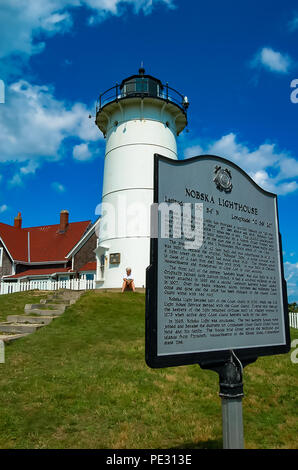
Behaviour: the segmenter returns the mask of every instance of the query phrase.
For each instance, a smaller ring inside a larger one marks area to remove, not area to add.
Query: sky
[[[298,9],[296,1],[216,0],[207,2],[196,0],[0,0],[0,119],[0,221],[11,224],[18,211],[22,213],[24,227],[58,223],[60,210],[69,209],[71,221],[96,220],[95,208],[101,201],[105,140],[93,122],[98,95],[124,78],[136,73],[143,61],[146,72],[157,77],[187,96],[190,103],[188,114],[188,127],[177,139],[180,160],[208,152],[233,161],[246,171],[260,186],[278,195],[280,226],[283,244],[284,265],[290,301],[298,301],[298,249],[297,245],[298,167]]]

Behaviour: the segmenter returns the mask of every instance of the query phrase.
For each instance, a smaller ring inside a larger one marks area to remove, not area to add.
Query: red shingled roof
[[[0,236],[14,261],[32,262],[65,261],[65,257],[78,242],[82,237],[90,224],[90,221],[77,222],[69,223],[66,231],[62,233],[59,232],[60,224],[37,227],[21,228],[16,228],[0,222]],[[30,248],[28,253],[28,244]]]
[[[79,272],[88,271],[95,271],[96,269],[96,262],[90,262],[86,263],[82,268],[80,268]]]
[[[27,234],[23,229],[17,229],[14,227],[0,222],[0,236],[13,259],[23,261],[27,261],[28,257],[28,249],[26,244],[26,240]]]
[[[30,269],[18,274],[10,276],[5,276],[5,279],[15,279],[27,277],[40,276],[46,275],[47,276],[57,273],[59,274],[68,273],[75,273],[69,268],[44,268],[40,269]]]

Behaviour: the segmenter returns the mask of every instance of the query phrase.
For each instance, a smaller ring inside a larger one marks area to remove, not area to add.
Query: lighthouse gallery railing
[[[167,84],[163,85],[157,83],[149,79],[145,78],[140,81],[140,79],[130,80],[121,87],[118,83],[104,92],[99,96],[98,102],[96,108],[96,112],[98,112],[107,104],[111,102],[120,100],[129,97],[157,97],[169,102],[172,102],[179,106],[185,113],[188,106],[187,98],[179,92]]]

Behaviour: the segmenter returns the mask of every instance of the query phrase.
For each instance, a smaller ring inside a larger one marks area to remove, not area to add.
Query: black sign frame
[[[148,366],[152,368],[159,368],[195,364],[199,364],[204,368],[208,368],[215,364],[220,365],[228,361],[230,356],[230,351],[221,349],[217,351],[173,354],[169,355],[157,355],[157,345],[158,323],[157,319],[158,271],[158,238],[151,238],[150,243],[150,264],[146,271],[146,304],[145,327],[145,359]],[[254,182],[246,172],[237,165],[230,161],[221,157],[213,155],[202,155],[187,159],[187,162],[199,161],[208,158],[213,158],[221,163],[230,165],[240,172],[260,191],[275,198],[277,210],[277,226],[279,237],[279,255],[282,284],[282,293],[283,313],[286,343],[281,345],[265,346],[236,349],[233,350],[243,365],[253,362],[260,356],[283,354],[290,351],[290,334],[288,308],[287,288],[285,279],[282,252],[282,242],[279,227],[279,223],[277,199],[277,195],[266,191]],[[174,160],[158,154],[154,154],[154,203],[158,203],[158,193],[159,185],[158,170],[160,161],[165,161],[178,166],[186,163],[186,160]]]

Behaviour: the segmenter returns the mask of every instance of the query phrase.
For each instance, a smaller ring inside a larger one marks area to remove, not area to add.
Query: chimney
[[[21,228],[22,224],[22,219],[20,211],[17,216],[16,218],[15,216],[14,223],[14,227],[17,228]]]
[[[66,210],[62,210],[60,213],[60,226],[59,231],[61,232],[65,232],[67,229],[69,222],[68,223],[69,216],[69,212]]]

